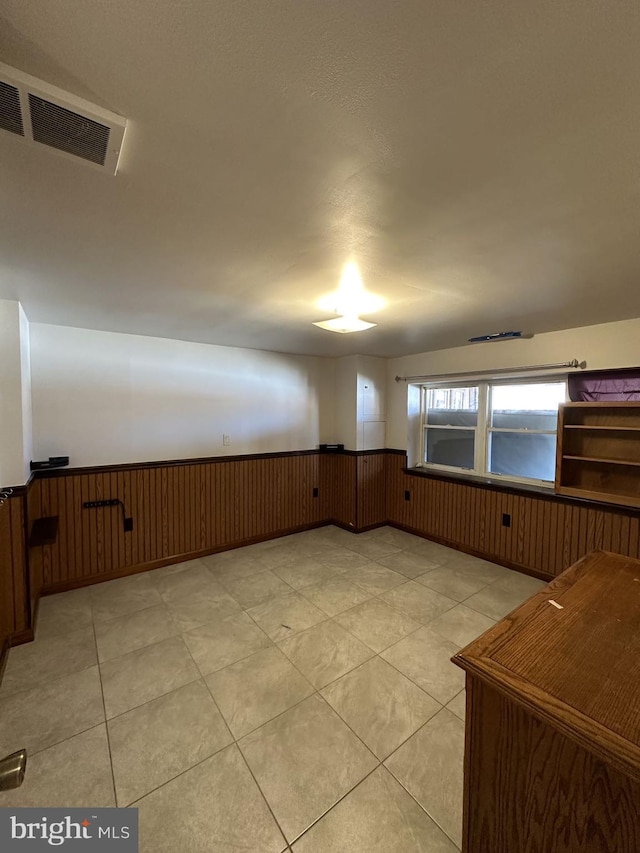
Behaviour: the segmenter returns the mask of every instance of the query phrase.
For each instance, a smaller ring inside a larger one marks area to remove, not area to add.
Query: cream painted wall
[[[333,365],[326,359],[291,355],[49,325],[31,324],[31,352],[35,456],[42,459],[52,455],[70,455],[71,466],[77,466],[266,452],[313,449],[322,441],[333,441]],[[223,445],[223,433],[230,435],[230,446]]]
[[[335,382],[334,410],[335,414],[335,429],[333,441],[344,444],[345,448],[349,450],[356,450],[358,442],[357,416],[358,398],[357,392],[358,372],[358,356],[347,356],[334,360]]]
[[[20,349],[22,424],[22,436],[24,471],[24,483],[28,480],[30,473],[30,462],[33,458],[33,426],[32,403],[31,371],[30,336],[30,325],[21,305],[19,305]]]
[[[23,483],[28,472],[30,419],[29,404],[33,400],[35,458],[69,454],[73,466],[312,448],[321,442],[343,442],[348,450],[362,450],[386,446],[411,449],[410,437],[415,431],[416,395],[403,383],[394,382],[395,375],[452,373],[578,359],[587,361],[589,369],[635,366],[640,363],[640,319],[539,335],[529,340],[463,347],[389,360],[363,356],[323,359],[38,324],[28,325],[16,302],[0,303],[2,361],[0,381],[0,424],[3,440],[0,449],[0,483],[6,485]],[[28,393],[29,377],[29,332],[31,336],[32,394]],[[222,434],[230,435],[230,446],[223,446]]]
[[[29,330],[25,315],[19,303],[15,301],[0,300],[0,486],[6,487],[24,484],[28,478],[31,455],[31,399],[29,357]]]
[[[363,450],[379,449],[385,447],[385,433],[387,372],[386,359],[366,356],[358,356],[356,361],[357,373],[357,429],[356,450]]]
[[[494,369],[569,361],[575,358],[587,362],[587,369],[604,369],[622,367],[634,367],[640,365],[640,318],[623,321],[542,334],[529,339],[472,345],[392,359],[387,362],[388,400],[387,447],[409,449],[411,462],[412,439],[416,429],[415,417],[408,413],[412,400],[406,383],[395,381],[395,375],[436,375],[479,370],[489,373]]]
[[[318,372],[319,378],[318,386],[319,392],[319,427],[320,443],[336,443],[336,391],[335,387],[336,375],[336,360],[332,358],[318,358],[319,368]]]
[[[377,449],[385,446],[385,420],[387,377],[386,360],[382,358],[355,355],[335,359],[335,414],[334,441],[344,444],[346,450],[358,450]]]

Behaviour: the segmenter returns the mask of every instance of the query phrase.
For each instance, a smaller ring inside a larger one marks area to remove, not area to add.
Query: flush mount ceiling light
[[[367,322],[357,317],[347,317],[343,316],[332,319],[312,323],[314,325],[324,329],[340,333],[347,333],[366,330],[377,325],[377,324]]]
[[[366,330],[377,325],[360,319],[359,315],[363,313],[369,314],[379,310],[385,306],[385,299],[366,291],[362,282],[358,267],[353,261],[345,266],[338,290],[322,297],[316,305],[319,309],[335,313],[342,316],[328,320],[315,322],[312,324],[324,329],[340,333],[347,333]]]

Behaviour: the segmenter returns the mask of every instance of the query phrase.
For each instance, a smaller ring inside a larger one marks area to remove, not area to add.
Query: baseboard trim
[[[396,522],[388,521],[387,525],[404,531],[420,537],[426,540],[431,541],[470,555],[517,571],[540,580],[548,582],[554,579],[556,576],[549,573],[542,572],[495,555],[485,553],[437,536],[425,533],[416,528]]]
[[[385,521],[359,528],[354,527],[336,519],[330,519],[319,522],[300,526],[215,547],[181,554],[143,563],[136,564],[106,573],[96,574],[59,583],[45,585],[40,594],[45,596],[60,593],[130,576],[177,563],[184,562],[243,547],[330,525],[336,526],[355,535],[385,526],[390,526],[481,559],[487,560],[541,580],[550,581],[554,576],[502,558],[496,555],[487,554],[443,538],[425,533],[416,528],[391,521]],[[11,636],[10,645],[16,645],[33,640],[34,630],[29,630]]]
[[[332,525],[340,528],[354,534],[358,532],[356,528],[352,525],[335,519],[330,519],[325,522],[325,526]]]
[[[10,646],[8,638],[4,638],[0,647],[0,686],[1,686],[4,673],[6,666],[9,648]]]
[[[334,522],[324,520],[320,522],[302,525],[265,535],[253,537],[216,547],[180,554],[143,563],[136,564],[109,572],[91,575],[66,581],[56,584],[48,584],[43,586],[41,595],[51,595],[121,578],[178,563],[192,560],[266,541],[285,537],[294,534],[323,527]]]
[[[360,527],[356,527],[350,524],[342,522],[336,519],[330,519],[323,523],[326,525],[333,525],[352,533],[356,535],[360,533],[367,532],[374,529],[385,526],[389,524],[386,520],[384,521]]]
[[[385,521],[372,524],[360,527],[356,530],[352,532],[358,533],[362,533],[366,532],[386,526],[390,526],[389,522],[385,520]]]
[[[30,628],[18,633],[12,634],[9,638],[9,645],[12,647],[24,644],[33,641],[35,636],[35,628]]]

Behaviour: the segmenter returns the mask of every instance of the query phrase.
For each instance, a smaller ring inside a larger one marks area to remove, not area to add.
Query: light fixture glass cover
[[[348,333],[366,330],[377,325],[377,324],[367,322],[357,317],[353,316],[350,317],[344,316],[328,320],[315,322],[312,324],[324,329],[339,333]]]

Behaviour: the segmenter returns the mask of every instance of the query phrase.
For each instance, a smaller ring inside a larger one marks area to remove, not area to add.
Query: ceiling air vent
[[[115,174],[126,128],[126,119],[10,67],[0,63],[0,128],[20,136],[28,143],[47,146],[75,159],[79,158],[104,171]]]
[[[22,136],[24,135],[19,92],[17,88],[6,83],[0,81],[0,128]]]

